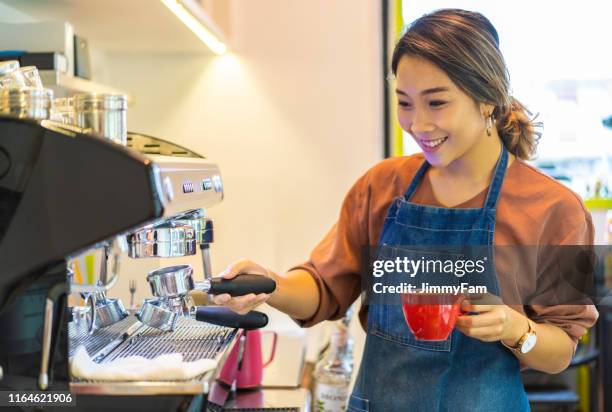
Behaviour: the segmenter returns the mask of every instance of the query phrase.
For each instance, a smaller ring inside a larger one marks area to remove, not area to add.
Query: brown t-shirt
[[[308,261],[291,269],[303,269],[311,273],[319,288],[320,302],[318,309],[310,319],[302,320],[293,319],[301,326],[308,327],[325,320],[334,320],[340,318],[361,293],[361,266],[360,255],[362,246],[377,244],[390,203],[395,198],[403,195],[418,169],[424,161],[422,153],[410,156],[386,159],[367,171],[353,186],[345,197],[338,221],[312,252]],[[591,217],[578,196],[566,187],[524,162],[515,158],[506,172],[497,207],[494,241],[495,245],[583,245],[594,244],[594,231]],[[535,322],[552,324],[565,330],[575,343],[597,319],[598,313],[593,305],[519,306],[510,306],[526,314]],[[435,197],[427,173],[410,200],[414,203],[442,207]],[[488,191],[484,190],[473,198],[457,206],[459,208],[482,208]],[[367,306],[362,306],[359,313],[361,324],[365,330],[367,322]],[[521,277],[517,276],[513,282],[519,283],[516,288],[521,289]],[[504,281],[500,279],[501,288]]]

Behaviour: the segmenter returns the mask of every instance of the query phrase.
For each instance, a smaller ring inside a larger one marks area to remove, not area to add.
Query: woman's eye
[[[438,107],[443,105],[447,102],[443,101],[432,101],[431,100],[430,105],[434,107]]]
[[[400,107],[405,108],[409,108],[411,107],[410,103],[399,101],[398,104]]]

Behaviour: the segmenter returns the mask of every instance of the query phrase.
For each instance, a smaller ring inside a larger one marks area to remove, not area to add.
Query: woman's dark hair
[[[443,70],[454,83],[477,103],[491,104],[495,106],[492,114],[499,134],[507,149],[521,159],[530,159],[534,153],[541,133],[537,130],[542,124],[534,122],[535,118],[530,118],[531,113],[516,99],[509,95],[509,76],[505,62],[499,48],[499,37],[497,31],[488,19],[480,13],[458,9],[442,9],[420,17],[409,25],[405,33],[396,45],[392,59],[392,73],[396,74],[400,59],[406,55],[424,58]]]

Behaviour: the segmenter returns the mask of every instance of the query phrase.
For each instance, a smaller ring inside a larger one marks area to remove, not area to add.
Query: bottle
[[[349,333],[348,328],[352,313],[352,308],[349,308],[346,315],[340,320],[334,323],[333,329],[330,340],[329,348],[322,358],[316,365],[313,375],[315,380],[313,401],[315,403],[313,408],[315,412],[344,412],[348,402],[349,392],[353,368],[353,340]]]

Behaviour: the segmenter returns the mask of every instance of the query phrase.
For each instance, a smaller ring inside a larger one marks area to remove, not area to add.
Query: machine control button
[[[213,184],[215,192],[222,192],[223,188],[222,186],[221,177],[218,175],[214,175],[212,179],[213,179]]]
[[[166,197],[169,202],[173,201],[174,195],[174,194],[172,182],[169,176],[166,176],[163,180],[163,184],[165,192]]]
[[[194,191],[194,187],[193,183],[189,182],[185,182],[184,184],[183,182],[183,193],[193,193]]]
[[[212,189],[212,182],[210,178],[204,178],[202,182],[202,190],[207,191]]]

